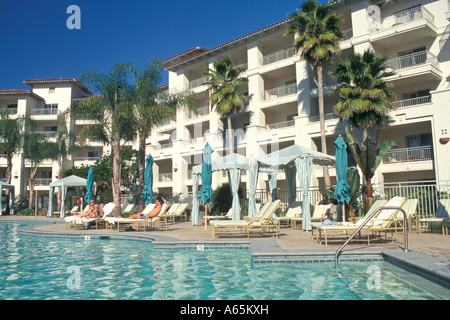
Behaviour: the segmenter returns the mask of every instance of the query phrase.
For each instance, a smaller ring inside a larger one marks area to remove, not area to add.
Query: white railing
[[[189,81],[189,88],[192,89],[200,86],[207,83],[209,81],[208,77],[204,76],[204,77],[199,78]]]
[[[434,23],[434,17],[425,7],[421,6],[417,7],[398,12],[393,15],[387,17],[382,20],[381,27],[382,29],[386,29],[401,24],[406,23],[417,20],[425,19],[431,23]]]
[[[419,146],[421,147],[402,148],[398,148],[392,149],[386,153],[382,161],[387,164],[401,163],[404,162],[412,162],[428,160],[433,160],[433,151],[431,146]]]
[[[191,110],[188,110],[186,113],[186,117],[189,119],[193,119],[199,117],[209,114],[209,106],[205,106],[197,108],[197,111],[198,115],[194,114],[195,113]]]
[[[396,182],[380,184],[374,184],[373,187],[375,198],[390,199],[395,196],[400,196],[412,199],[417,199],[419,203],[418,204],[417,213],[420,217],[427,216],[434,216],[438,205],[439,199],[446,199],[450,198],[450,181],[414,181],[410,182]]]
[[[335,113],[328,113],[324,115],[324,119],[327,120],[339,118],[339,116]],[[312,115],[314,116],[310,116],[309,121],[312,122],[316,122],[320,121],[320,115]]]
[[[42,135],[47,138],[51,138],[56,137],[56,131],[36,131],[34,132]]]
[[[30,111],[30,115],[55,115],[58,113],[58,109],[56,108],[31,108]]]
[[[1,108],[2,110],[5,109],[9,111],[9,114],[17,114],[18,108]]]
[[[271,89],[265,91],[265,100],[268,100],[275,99],[280,97],[298,93],[297,92],[297,87],[296,83],[291,83],[293,84],[290,84],[275,88]]]
[[[431,64],[437,67],[438,63],[438,58],[427,50],[411,54],[410,54],[395,58],[392,58],[386,61],[387,66],[395,70],[411,67],[424,64]]]
[[[99,157],[90,157],[86,156],[88,157],[75,157],[75,161],[96,161],[101,158]]]
[[[341,40],[347,40],[352,38],[353,36],[353,32],[352,27],[348,27],[350,28],[346,28],[342,30],[343,32],[343,39]]]
[[[431,101],[431,95],[427,96],[419,97],[414,98],[401,100],[392,102],[395,108],[399,108],[428,103],[432,102]]]
[[[171,182],[173,180],[172,175],[172,173],[161,173],[159,174],[158,175],[158,182]]]
[[[289,47],[289,48],[284,49],[274,53],[267,55],[266,54],[263,58],[263,65],[265,65],[277,62],[288,58],[293,56],[293,47]]]
[[[35,186],[48,186],[52,181],[52,179],[50,178],[35,178],[34,181]]]
[[[269,124],[266,126],[270,129],[277,129],[289,127],[295,126],[295,120],[291,120],[287,121],[277,123]]]

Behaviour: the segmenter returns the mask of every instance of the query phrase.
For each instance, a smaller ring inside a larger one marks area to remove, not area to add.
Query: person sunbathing
[[[90,202],[89,206],[86,207],[81,214],[77,215],[72,215],[75,217],[86,218],[94,212],[95,207],[95,203],[94,199],[91,199]]]
[[[163,202],[162,198],[159,198],[155,200],[155,208],[147,214],[137,213],[132,215],[124,219],[144,219],[151,218],[156,216],[161,212],[162,206],[162,202]]]

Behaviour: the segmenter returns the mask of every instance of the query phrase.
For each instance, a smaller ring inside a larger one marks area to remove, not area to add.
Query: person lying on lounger
[[[89,206],[86,207],[81,214],[77,215],[73,215],[74,217],[87,218],[94,212],[95,208],[95,203],[94,199],[91,199],[90,202]]]
[[[155,200],[155,208],[147,214],[137,213],[132,215],[124,219],[144,219],[151,218],[156,216],[161,212],[162,206],[162,202],[163,202],[162,198],[159,198]]]

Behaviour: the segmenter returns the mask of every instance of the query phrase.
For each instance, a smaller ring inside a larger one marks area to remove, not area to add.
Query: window
[[[49,94],[51,94],[55,93],[55,87],[50,87],[49,90]]]
[[[406,147],[409,148],[424,146],[431,146],[432,144],[432,135],[430,134],[420,134],[416,135],[406,136]]]

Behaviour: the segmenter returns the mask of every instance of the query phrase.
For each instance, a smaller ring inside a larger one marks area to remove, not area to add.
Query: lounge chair
[[[127,222],[129,228],[130,224],[140,222],[138,221],[143,221],[143,219],[130,219],[114,217],[107,217],[104,219],[106,222],[106,228],[115,229],[117,229],[118,232],[120,227],[118,222],[123,222],[122,227],[124,228]],[[142,212],[142,214],[147,214],[153,210],[156,205],[152,203],[151,203],[146,206]]]
[[[412,231],[412,224],[413,220],[416,220],[416,217],[418,205],[419,202],[418,199],[406,199],[404,204],[403,204],[402,208],[405,212],[407,216],[408,229]],[[399,211],[396,217],[395,216],[396,223],[398,228],[402,228],[404,220],[403,213]]]
[[[155,217],[144,219],[133,219],[119,218],[115,218],[112,222],[114,223],[114,227],[118,232],[123,231],[129,230],[131,228],[138,231],[147,231],[147,226],[151,226],[150,222],[155,221],[153,222],[163,223],[165,222],[167,231],[167,221],[163,220],[159,216],[163,214],[167,209],[170,205],[168,204],[162,204],[160,213]],[[143,213],[147,211],[149,213],[152,209],[150,210],[144,210]],[[147,209],[148,205],[145,209]]]
[[[165,231],[167,231],[167,225],[168,227],[167,219],[164,214],[168,212],[166,211],[173,205],[167,204],[163,204],[160,212],[157,216],[150,218],[149,218],[143,221],[144,227],[144,231],[156,229],[159,226],[164,226]],[[178,205],[177,209],[181,207],[179,206]]]
[[[277,220],[280,225],[281,226],[283,222],[287,223],[287,225],[292,227],[292,219],[295,218],[301,218],[302,212],[302,203],[300,202],[294,202],[291,207],[289,207],[285,215],[284,216],[276,217],[275,220]]]
[[[128,213],[132,212],[133,208],[134,210],[135,205],[133,204],[129,204],[125,206],[122,209],[122,213]]]
[[[230,208],[226,214],[216,215],[210,216],[212,215],[205,216],[205,220],[207,224],[209,220],[228,220],[232,219],[232,208]]]
[[[311,222],[321,222],[325,220],[328,215],[331,208],[332,204],[317,204],[315,205],[313,213],[311,217]],[[301,225],[303,221],[303,217],[296,217],[291,219],[291,223],[292,229],[296,229],[298,223]]]
[[[108,215],[110,215],[115,206],[113,202],[110,202],[105,205],[103,210],[104,214],[105,215],[101,218],[83,218],[72,216],[64,218],[64,219],[66,223],[66,229],[70,229],[71,226],[75,229],[78,227],[87,228],[91,226],[95,226],[97,230],[101,224]]]
[[[374,233],[380,234],[381,231],[393,231],[397,229],[395,225],[397,215],[399,211],[398,209],[381,209],[374,218],[373,216],[369,221],[360,231],[367,231],[367,241],[370,247],[370,235]],[[316,226],[318,233],[317,239],[322,245],[322,233],[324,237],[325,246],[327,246],[329,233],[340,233],[344,232],[347,235],[356,231],[366,219],[362,218],[355,222],[357,223],[345,223],[334,225],[320,225]],[[404,205],[406,198],[402,197],[394,197],[386,203],[383,207],[393,206],[396,207],[401,207]],[[361,238],[360,241],[364,241]]]
[[[378,208],[385,205],[387,202],[387,200],[376,200],[369,209],[367,213],[362,217],[359,219],[357,219],[363,221],[366,219]],[[314,239],[314,231],[318,226],[322,225],[323,222],[316,222],[311,224],[312,230],[312,239]]]
[[[434,224],[441,225],[442,233],[444,235],[448,235],[448,225],[450,222],[450,199],[441,199],[436,210],[435,216],[433,217],[421,218],[417,217],[417,224],[420,235],[424,226],[428,227],[432,232],[432,225]]]
[[[253,217],[246,216],[245,215],[244,220],[249,221],[256,221],[260,219],[266,213],[267,209],[271,206],[273,202],[271,201],[269,201],[260,207],[260,208],[257,215]]]
[[[170,207],[162,217],[164,217],[169,220],[170,220],[175,223],[176,218],[183,218],[183,216],[186,223],[187,221],[187,217],[186,210],[189,204],[187,203],[175,203],[170,206]]]
[[[281,200],[277,200],[272,202],[259,219],[255,221],[237,220],[239,221],[211,221],[212,231],[212,235],[214,239],[220,235],[227,235],[240,234],[246,235],[248,239],[251,233],[261,233],[262,235],[271,234],[278,236],[279,224],[273,219],[273,215],[278,208],[281,204]]]

